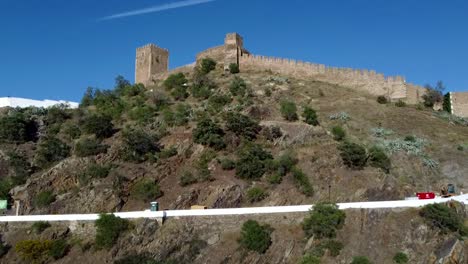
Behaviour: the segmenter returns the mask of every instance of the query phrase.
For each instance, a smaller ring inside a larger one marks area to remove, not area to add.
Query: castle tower
[[[243,39],[239,34],[235,33],[230,33],[226,35],[224,49],[225,47],[225,57],[224,66],[226,70],[232,62],[239,65],[239,57],[243,55],[242,54],[244,50],[243,43]]]
[[[161,48],[153,44],[149,44],[142,47],[137,48],[136,52],[135,73],[135,83],[141,83],[145,85],[150,84],[152,80],[151,78],[154,74],[166,72],[168,71],[169,50]]]

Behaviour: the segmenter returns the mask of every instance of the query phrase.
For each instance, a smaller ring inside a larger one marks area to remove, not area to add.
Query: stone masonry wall
[[[149,44],[142,47],[137,48],[136,52],[135,69],[135,83],[142,83],[147,86],[151,80],[152,76],[159,73],[167,72],[168,70],[169,50],[161,48],[153,44]]]
[[[415,85],[411,84],[406,84],[406,103],[411,104],[417,104],[423,101],[422,97],[425,93],[426,89],[420,86]]]
[[[340,85],[351,87],[360,90],[368,92],[374,95],[383,95],[395,100],[406,98],[406,86],[404,78],[400,76],[390,77],[386,77],[382,74],[379,74],[374,71],[362,70],[356,70],[348,68],[340,68],[325,66],[325,65],[279,58],[251,55],[240,56],[240,67],[249,69],[262,69],[304,78],[308,78],[312,77],[318,80]]]
[[[451,92],[450,94],[451,100],[452,114],[456,115],[457,116],[468,118],[468,92]]]

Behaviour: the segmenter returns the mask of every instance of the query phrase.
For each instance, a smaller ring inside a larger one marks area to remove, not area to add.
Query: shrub
[[[338,112],[340,113],[333,114],[329,116],[329,119],[332,120],[339,120],[343,122],[345,122],[351,119],[350,118],[350,117],[348,113],[344,112]]]
[[[351,264],[372,264],[372,263],[367,257],[363,256],[355,256],[352,261]]]
[[[5,200],[6,200],[10,199],[10,195],[9,192],[12,187],[10,180],[6,179],[0,179],[0,199]]]
[[[280,111],[284,119],[288,121],[296,121],[298,118],[297,112],[297,108],[294,102],[288,101],[282,101],[280,105]]]
[[[195,166],[197,170],[197,181],[201,182],[205,181],[210,180],[212,179],[210,169],[209,171],[208,165],[216,156],[216,152],[210,149],[206,149],[208,150],[203,151],[196,163]]]
[[[300,264],[320,264],[320,258],[317,257],[309,254],[307,254],[302,257],[302,259],[297,263]]]
[[[51,227],[50,223],[45,221],[40,221],[38,222],[34,222],[32,226],[31,227],[35,234],[40,234],[45,230],[50,227]]]
[[[389,173],[391,166],[391,161],[390,159],[380,147],[374,146],[373,147],[369,149],[369,155],[368,162],[369,160],[369,165],[374,167],[381,168],[385,173]]]
[[[343,248],[344,247],[342,243],[336,240],[326,240],[325,242],[321,242],[321,246],[329,251],[330,255],[334,257],[338,256]]]
[[[235,168],[235,162],[233,160],[226,158],[225,158],[220,161],[221,165],[221,168],[224,170],[231,170]]]
[[[353,169],[362,169],[365,165],[367,160],[367,156],[366,149],[360,145],[355,143],[348,142],[344,142],[339,146],[340,154],[345,165]]]
[[[375,137],[381,138],[384,137],[391,135],[394,133],[392,130],[383,128],[382,127],[378,127],[376,128],[372,128],[371,131],[372,135]]]
[[[388,102],[388,100],[386,96],[378,96],[377,98],[377,102],[380,104],[387,104]]]
[[[106,178],[113,166],[109,165],[101,165],[94,163],[92,163],[85,168],[84,171],[79,174],[79,178],[80,184],[85,185],[91,180],[96,178],[99,179]]]
[[[442,81],[438,81],[435,87],[433,87],[429,84],[425,85],[426,91],[424,95],[422,96],[424,103],[425,107],[432,107],[437,103],[438,103],[442,102],[444,98],[443,97],[442,92],[445,88],[444,83],[443,85]]]
[[[90,134],[95,134],[97,138],[106,138],[112,136],[113,132],[113,130],[112,117],[104,115],[99,115],[93,114],[89,116],[88,116],[83,120],[83,124],[82,127],[84,132]]]
[[[297,186],[301,193],[303,193],[305,195],[310,197],[311,196],[314,194],[313,188],[307,176],[301,170],[297,168],[293,168],[293,170],[292,171],[296,186]]]
[[[305,107],[302,115],[304,119],[304,122],[310,125],[316,126],[319,125],[318,118],[315,110],[309,107]]]
[[[263,176],[266,170],[266,161],[272,159],[271,154],[263,149],[260,145],[249,143],[244,146],[238,153],[238,159],[236,163],[236,176],[243,179],[257,179]]]
[[[197,178],[195,177],[194,176],[191,172],[186,170],[181,174],[179,183],[181,186],[185,186],[193,184],[197,182]]]
[[[240,245],[245,248],[249,250],[257,251],[259,253],[265,253],[272,243],[271,238],[271,234],[273,230],[269,225],[260,225],[257,221],[251,220],[247,220],[243,225],[241,231],[241,237],[239,240]]]
[[[400,107],[405,107],[406,105],[406,103],[404,101],[400,100],[398,100],[395,104],[395,106]]]
[[[24,240],[18,242],[15,246],[15,250],[17,253],[23,260],[34,263],[40,263],[46,260],[50,249],[53,243],[49,240]]]
[[[393,262],[397,264],[404,264],[408,263],[409,259],[407,255],[403,252],[399,252],[395,254],[393,258]]]
[[[184,86],[179,86],[175,88],[171,91],[171,94],[175,100],[179,100],[182,101],[186,99],[189,95],[188,91],[187,93],[187,88]]]
[[[158,158],[165,159],[172,157],[178,154],[177,149],[177,148],[172,146],[172,147],[165,149],[161,150],[161,152],[157,154]]]
[[[123,111],[124,111],[125,107],[124,101],[122,99],[115,91],[109,90],[102,90],[96,89],[94,92],[93,104],[96,108],[97,112],[101,115],[105,116],[109,116],[116,120],[120,118]]]
[[[346,136],[346,133],[344,129],[340,126],[335,126],[333,127],[332,128],[332,133],[334,137],[335,140],[339,141],[343,140]]]
[[[272,90],[268,87],[267,86],[264,90],[265,96],[270,97],[272,94]]]
[[[155,109],[147,105],[137,105],[128,112],[128,117],[132,120],[136,121],[141,124],[146,124],[152,121],[155,115]]]
[[[189,121],[192,110],[190,106],[185,104],[179,104],[177,105],[176,105],[173,117],[174,119],[174,124],[178,126],[186,125]]]
[[[268,194],[263,188],[259,187],[251,187],[247,192],[247,200],[251,203],[258,202],[264,199],[268,196]]]
[[[444,204],[430,204],[423,207],[420,211],[420,215],[430,224],[434,227],[439,228],[442,233],[446,233],[449,231],[458,232],[462,235],[468,235],[467,232],[466,234],[467,229],[464,225],[464,220],[462,216],[460,216],[454,208],[451,208]]]
[[[57,239],[59,240],[54,240],[52,243],[48,253],[49,255],[50,256],[56,260],[61,258],[65,256],[67,253],[69,249],[69,245],[67,243],[64,239]]]
[[[11,142],[23,142],[27,140],[26,127],[26,122],[19,116],[7,116],[0,118],[0,140],[10,141]]]
[[[78,138],[81,134],[81,130],[80,130],[79,126],[71,122],[66,122],[63,127],[62,130],[65,135],[71,140]]]
[[[132,195],[138,199],[146,202],[153,201],[162,196],[162,193],[158,184],[153,181],[149,180],[143,180],[138,182],[132,187],[131,191]]]
[[[192,135],[193,135],[194,142],[200,144],[209,146],[217,150],[223,149],[226,146],[223,139],[224,132],[218,124],[208,118],[203,118],[197,123],[197,127],[193,131]]]
[[[47,113],[45,119],[46,124],[49,126],[53,124],[61,124],[71,117],[71,116],[66,107],[66,105],[62,104],[54,106],[53,106],[47,109]]]
[[[255,139],[261,128],[257,121],[255,121],[250,118],[249,117],[236,112],[229,112],[226,116],[226,129],[249,140]]]
[[[210,72],[216,68],[217,62],[210,58],[203,58],[200,65],[201,67],[200,69],[203,74],[206,74]]]
[[[98,140],[89,138],[85,138],[80,140],[75,144],[74,153],[76,156],[81,157],[93,156],[98,154],[107,152],[107,150],[109,146],[107,145],[101,144]]]
[[[24,154],[20,154],[15,152],[7,152],[8,160],[8,165],[10,168],[10,178],[12,187],[23,184],[25,183],[27,179],[33,171],[33,169],[30,163],[27,159]]]
[[[121,233],[127,230],[129,226],[128,220],[120,218],[112,214],[100,214],[99,219],[95,221],[96,231],[95,243],[97,248],[105,248],[109,249],[116,243]]]
[[[239,96],[243,97],[245,95],[247,88],[247,86],[245,82],[242,78],[236,76],[231,82],[229,86],[229,89],[230,93],[234,96]]]
[[[236,63],[233,63],[229,64],[229,70],[231,74],[236,74],[240,72],[239,65]]]
[[[274,141],[275,139],[279,138],[283,135],[280,127],[276,126],[267,126],[269,127],[264,127],[262,130],[262,134],[266,139],[270,141]]]
[[[191,88],[191,92],[193,97],[204,100],[209,98],[212,94],[212,88],[211,88],[207,85],[196,85],[194,84]]]
[[[163,83],[163,84],[167,89],[171,90],[178,87],[183,87],[188,81],[183,73],[178,73],[174,74],[171,74]]]
[[[1,258],[5,255],[7,254],[11,247],[11,246],[0,241],[0,258]]]
[[[323,238],[333,238],[336,236],[336,232],[343,227],[346,216],[344,212],[339,210],[337,205],[333,204],[317,203],[313,208],[309,216],[305,218],[302,224],[305,233],[307,237],[316,236],[318,239]]]
[[[39,207],[45,207],[49,205],[55,201],[56,200],[56,196],[54,195],[52,191],[43,191],[36,195],[35,200],[35,205]]]
[[[136,128],[132,128],[124,130],[123,135],[123,146],[122,153],[124,160],[138,162],[142,162],[148,159],[148,155],[154,154],[160,150],[159,144],[157,142],[157,137],[151,135],[140,129]]]
[[[53,137],[47,137],[39,143],[36,154],[35,161],[39,167],[44,168],[54,162],[59,161],[68,157],[70,152],[70,147],[57,138]]]
[[[224,106],[231,102],[232,98],[227,95],[217,94],[219,95],[214,95],[209,98],[208,100],[208,104],[215,112],[219,112],[222,110]]]

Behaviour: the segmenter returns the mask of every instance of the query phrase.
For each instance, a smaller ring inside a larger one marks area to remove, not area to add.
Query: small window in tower
[[[156,57],[156,62],[159,63],[160,63],[159,56]]]

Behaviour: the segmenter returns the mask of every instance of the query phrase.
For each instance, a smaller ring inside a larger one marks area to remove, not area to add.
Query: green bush
[[[101,214],[98,220],[95,221],[96,231],[95,244],[98,249],[104,248],[109,249],[116,243],[121,233],[127,230],[129,226],[128,220],[120,218],[112,214]]]
[[[386,96],[378,96],[377,98],[377,102],[380,104],[387,104],[388,102],[388,100]]]
[[[247,192],[247,200],[251,203],[258,202],[264,199],[268,196],[268,194],[263,188],[259,187],[251,187]]]
[[[405,107],[406,105],[407,104],[403,101],[401,100],[397,100],[399,101],[395,103],[395,106],[400,107]]]
[[[360,145],[355,143],[347,142],[343,142],[339,147],[341,157],[345,165],[353,169],[362,169],[365,165],[367,161],[367,156],[366,149]]]
[[[158,158],[165,159],[175,156],[178,154],[177,149],[178,148],[174,147],[175,146],[169,148],[161,150],[161,152],[157,154]]]
[[[8,179],[0,179],[0,199],[3,200],[7,200],[11,198],[9,192],[12,187],[13,187],[10,180]]]
[[[247,86],[245,82],[242,78],[236,76],[231,82],[229,86],[229,90],[230,92],[233,96],[237,96],[244,97],[244,94],[245,96],[247,90]]]
[[[195,165],[196,170],[197,174],[197,181],[202,182],[207,181],[212,179],[211,173],[208,167],[209,163],[216,157],[216,152],[210,149],[207,149],[202,152]]]
[[[316,126],[319,125],[317,114],[315,110],[309,107],[305,107],[302,115],[304,119],[304,122],[310,125]]]
[[[197,127],[192,132],[194,142],[200,144],[204,145],[209,146],[217,150],[223,149],[226,146],[223,139],[224,132],[218,124],[208,118],[203,118],[197,123]]]
[[[230,103],[232,99],[231,98],[230,96],[221,94],[211,96],[208,100],[208,104],[211,108],[211,109],[215,111],[216,113],[221,111],[224,107],[226,105]]]
[[[24,261],[28,261],[30,263],[40,263],[44,262],[47,258],[52,245],[52,242],[49,240],[24,240],[18,242],[15,246],[15,251]]]
[[[381,168],[385,173],[389,173],[389,172],[391,168],[391,161],[389,157],[387,156],[382,148],[375,146],[373,146],[373,147],[369,149],[369,155],[368,159],[369,165],[377,168]]]
[[[10,174],[11,187],[13,187],[24,184],[29,176],[33,173],[34,169],[32,168],[31,164],[27,159],[23,153],[7,152],[8,160],[8,166],[10,167],[10,171],[9,176]]]
[[[277,159],[269,161],[268,161],[266,165],[268,169],[269,170],[273,172],[270,176],[269,174],[268,181],[272,184],[277,184],[281,183],[283,177],[293,169],[295,164],[297,163],[297,159],[291,151],[288,151],[283,154]]]
[[[57,260],[63,257],[67,254],[69,249],[69,245],[67,243],[64,239],[57,239],[59,240],[54,240],[52,243],[48,253],[53,259]]]
[[[209,98],[212,94],[212,90],[209,86],[205,85],[199,85],[201,86],[195,85],[194,84],[191,88],[191,92],[193,97],[204,100]]]
[[[91,163],[91,164],[87,166],[84,170],[84,171],[79,174],[79,180],[80,184],[85,185],[91,180],[94,179],[99,179],[106,178],[109,174],[110,170],[111,172],[112,166],[110,165],[100,165],[95,163]]]
[[[239,65],[236,63],[233,63],[229,64],[229,70],[231,74],[236,74],[240,72]]]
[[[71,122],[65,122],[62,128],[63,133],[71,140],[76,139],[81,135],[81,131],[78,125],[75,124]]]
[[[372,264],[372,263],[367,257],[363,256],[355,256],[352,261],[351,264]]]
[[[122,153],[123,159],[127,161],[142,162],[147,160],[148,156],[160,151],[160,147],[157,141],[159,139],[155,136],[147,133],[141,129],[137,128],[130,128],[123,131],[123,143]]]
[[[145,124],[149,123],[153,120],[156,111],[150,106],[144,104],[142,105],[138,105],[134,107],[128,112],[128,116],[130,119],[135,121],[141,124]]]
[[[187,170],[186,170],[184,171],[183,171],[180,177],[179,184],[180,185],[184,187],[185,186],[187,186],[193,184],[197,182],[197,178],[191,172]]]
[[[45,230],[50,227],[51,227],[50,223],[45,221],[40,221],[38,222],[34,222],[32,226],[31,227],[35,234],[40,234]]]
[[[439,229],[442,233],[446,233],[450,231],[455,232],[459,232],[461,236],[468,235],[467,228],[464,224],[464,220],[462,216],[457,213],[456,209],[451,208],[444,204],[430,204],[425,206],[420,210],[420,214],[428,223],[434,227]]]
[[[399,252],[395,254],[393,258],[393,262],[397,264],[405,264],[409,262],[409,258],[408,258],[407,254],[406,254],[403,252]]]
[[[183,87],[188,81],[183,73],[178,73],[174,74],[171,74],[163,83],[163,84],[167,89],[171,90],[178,87]]]
[[[7,116],[0,118],[0,140],[10,141],[11,142],[24,142],[27,140],[26,131],[26,122],[19,116]]]
[[[221,167],[224,170],[231,170],[235,169],[235,161],[232,160],[227,158],[225,158],[220,161]]]
[[[260,132],[261,128],[257,121],[252,120],[252,119],[245,115],[241,114],[237,112],[228,112],[225,119],[226,121],[226,129],[228,130],[249,140],[254,140],[259,132]]]
[[[325,241],[320,243],[322,248],[327,249],[329,252],[331,256],[335,257],[339,255],[341,251],[344,247],[342,243],[336,240],[327,240]]]
[[[138,182],[133,186],[131,190],[131,194],[138,199],[147,202],[153,201],[162,196],[162,193],[158,184],[151,180],[143,180]]]
[[[249,143],[244,146],[237,154],[238,158],[236,165],[236,176],[242,179],[258,179],[262,177],[266,170],[266,165],[267,161],[272,159],[272,155],[267,151],[264,150],[260,145]]]
[[[85,133],[91,134],[95,134],[97,138],[101,138],[99,139],[111,137],[113,133],[113,130],[112,117],[104,115],[99,115],[93,114],[88,116],[83,120],[82,129]]]
[[[98,140],[90,138],[84,138],[76,142],[74,149],[74,154],[79,157],[84,157],[97,155],[101,153],[106,153],[109,146],[107,145],[101,144]]]
[[[346,133],[344,129],[340,126],[335,126],[333,127],[332,128],[332,133],[334,137],[335,140],[339,141],[343,140],[346,136]]]
[[[320,258],[317,257],[309,254],[305,254],[298,263],[299,264],[320,264]]]
[[[305,218],[302,224],[305,233],[307,237],[311,237],[313,234],[317,239],[324,238],[333,238],[336,236],[336,232],[343,227],[346,216],[344,212],[339,210],[337,205],[333,204],[317,203],[313,208],[308,217]]]
[[[307,196],[313,196],[314,193],[313,188],[307,176],[301,170],[297,168],[293,168],[292,172],[293,174],[294,180],[296,185],[300,191],[302,193]]]
[[[177,106],[176,104],[174,115],[174,124],[178,126],[186,125],[189,121],[192,110],[190,106],[185,104],[178,104]]]
[[[203,74],[206,74],[212,71],[216,68],[217,62],[210,58],[203,58],[200,65],[201,67],[200,69]]]
[[[272,243],[271,238],[271,234],[274,230],[268,225],[260,225],[257,221],[251,220],[247,220],[243,225],[241,231],[241,237],[239,240],[240,245],[245,248],[249,250],[256,251],[261,254],[265,253]]]
[[[183,86],[179,86],[175,88],[171,91],[171,94],[175,100],[184,101],[189,95],[189,93],[187,91],[187,87]]]
[[[436,103],[440,103],[444,100],[442,92],[445,88],[445,87],[442,81],[438,81],[435,87],[430,86],[432,85],[426,84],[424,88],[426,89],[425,93],[422,97],[424,102],[425,107],[430,107],[432,108]]]
[[[294,121],[298,120],[297,109],[296,105],[294,102],[288,101],[282,101],[280,105],[280,110],[281,114],[285,120],[290,121]]]
[[[449,113],[451,113],[452,109],[451,102],[450,93],[446,93],[444,96],[443,101],[443,110]]]
[[[71,118],[71,115],[68,110],[66,105],[61,104],[59,105],[53,106],[47,109],[47,113],[45,119],[45,123],[49,126],[53,124],[60,124],[64,123],[67,119]]]
[[[35,198],[35,205],[39,207],[44,207],[48,206],[56,200],[56,196],[54,195],[52,191],[43,191],[39,193],[38,193]]]
[[[266,139],[270,141],[274,141],[276,139],[280,138],[283,134],[280,127],[276,126],[267,126],[262,129],[262,134]]]
[[[94,106],[95,106],[98,113],[103,116],[109,116],[113,119],[118,120],[125,109],[125,103],[119,95],[115,91],[109,90],[102,90],[96,89],[94,92],[94,97],[92,101]]]

